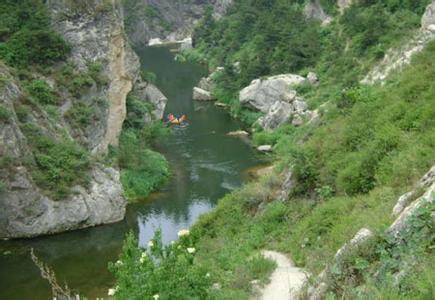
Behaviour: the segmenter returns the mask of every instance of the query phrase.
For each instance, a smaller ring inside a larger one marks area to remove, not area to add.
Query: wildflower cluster
[[[169,299],[205,299],[211,289],[211,277],[207,269],[196,261],[195,257],[197,250],[194,246],[194,242],[189,230],[183,229],[178,232],[179,239],[166,245],[162,244],[160,231],[157,231],[153,239],[148,242],[146,249],[137,247],[137,241],[132,233],[128,234],[120,259],[115,263],[109,265],[109,268],[115,276],[117,280],[117,284],[116,288],[110,289],[108,294],[115,299],[148,299],[152,300]],[[172,288],[177,285],[177,289]]]

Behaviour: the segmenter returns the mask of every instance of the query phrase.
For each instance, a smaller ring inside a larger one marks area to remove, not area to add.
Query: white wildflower
[[[196,249],[194,248],[187,248],[188,253],[192,254],[195,253]]]
[[[153,297],[153,299],[157,300],[158,299],[160,298],[159,294],[155,294]]]
[[[153,246],[154,248],[154,244],[153,240],[150,240],[148,243],[148,247],[152,248]]]
[[[178,237],[188,236],[190,233],[190,231],[186,229],[183,229],[178,232]]]
[[[116,292],[116,288],[114,289],[112,288],[108,290],[108,296],[114,296]]]
[[[119,260],[117,260],[115,264],[117,267],[118,265],[118,267],[123,265],[123,262]]]

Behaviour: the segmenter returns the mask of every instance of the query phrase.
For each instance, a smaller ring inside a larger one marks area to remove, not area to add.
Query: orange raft
[[[173,125],[182,125],[185,120],[186,120],[186,116],[184,115],[182,115],[182,116],[178,118],[174,117],[174,115],[172,114],[170,114],[168,120],[168,124]]]

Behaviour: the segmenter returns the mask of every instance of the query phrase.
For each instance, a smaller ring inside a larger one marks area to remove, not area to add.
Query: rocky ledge
[[[310,120],[317,114],[309,110],[304,98],[299,95],[295,89],[298,85],[307,84],[316,84],[317,78],[314,73],[310,73],[307,78],[293,74],[283,74],[270,77],[263,79],[256,79],[252,81],[250,85],[241,90],[239,97],[241,105],[264,113],[265,115],[256,121],[263,129],[274,129],[285,123],[290,123],[296,126],[301,125],[305,122]]]

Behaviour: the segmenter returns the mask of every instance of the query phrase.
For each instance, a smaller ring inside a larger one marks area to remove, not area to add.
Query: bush
[[[92,124],[92,121],[95,119],[96,115],[96,111],[94,106],[90,106],[85,104],[85,103],[80,102],[75,104],[70,108],[65,115],[66,118],[70,121],[73,126],[73,127],[80,128],[85,128]]]
[[[57,104],[58,100],[54,93],[46,81],[42,80],[34,80],[28,85],[27,86],[27,90],[32,97],[39,103],[44,105],[53,104]]]
[[[94,83],[93,79],[89,76],[80,74],[73,78],[70,85],[69,86],[69,90],[73,95],[74,97],[79,98],[83,95],[87,88],[92,87]]]
[[[16,67],[26,67],[33,64],[37,64],[42,65],[65,59],[71,48],[63,39],[59,34],[45,30],[29,30],[25,29],[15,34],[4,44],[0,45],[0,56],[9,64]]]
[[[130,128],[142,129],[149,124],[145,124],[145,120],[146,116],[151,117],[151,113],[153,109],[152,104],[144,100],[138,99],[135,95],[129,94],[127,98],[127,109],[128,115],[125,121],[125,127]]]
[[[141,78],[145,81],[149,83],[155,83],[157,79],[157,75],[154,73],[150,71],[146,71],[144,69],[141,73]]]
[[[121,180],[127,197],[132,201],[144,199],[153,191],[166,181],[169,176],[169,166],[165,158],[160,154],[148,149],[147,140],[154,135],[151,130],[147,129],[140,130],[134,129],[124,129],[120,138],[120,144],[118,152],[118,162],[121,169]]]
[[[34,149],[34,165],[30,166],[32,176],[36,184],[47,191],[55,200],[59,200],[68,196],[71,192],[70,188],[76,184],[87,185],[90,180],[88,173],[90,166],[90,160],[85,150],[75,143],[71,141],[56,141],[50,137],[38,134],[29,135],[29,131],[25,131],[30,139],[32,145]]]
[[[7,122],[11,116],[12,114],[8,108],[4,105],[0,104],[0,121]]]
[[[212,280],[205,265],[194,263],[196,250],[193,239],[189,236],[184,236],[176,243],[165,246],[163,246],[161,239],[160,232],[157,232],[149,245],[148,249],[142,249],[137,247],[137,241],[132,233],[127,235],[119,261],[108,266],[117,279],[117,285],[114,289],[115,292],[114,299],[153,299],[157,294],[160,299],[207,299],[211,289]]]

